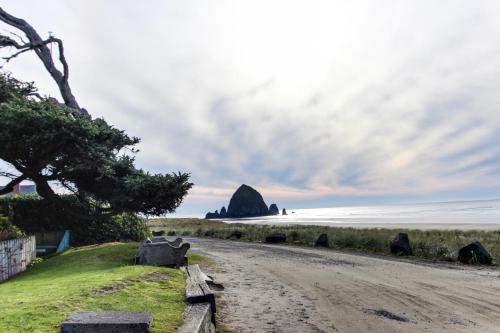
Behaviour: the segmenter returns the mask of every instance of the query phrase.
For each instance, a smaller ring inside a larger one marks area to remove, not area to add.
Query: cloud
[[[142,139],[137,161],[140,166],[155,172],[190,171],[196,185],[186,203],[193,206],[226,200],[239,184],[246,183],[256,187],[273,199],[375,196],[446,192],[499,186],[500,149],[496,147],[500,126],[500,83],[499,4],[494,1],[404,1],[384,1],[376,4],[370,1],[290,1],[148,2],[147,6],[134,1],[110,2],[80,0],[69,3],[49,3],[6,1],[4,8],[25,18],[41,31],[53,31],[65,40],[71,68],[71,82],[80,102],[95,116],[102,116],[115,125]],[[36,80],[42,91],[56,94],[54,87],[35,58],[26,56],[7,67],[24,79]]]

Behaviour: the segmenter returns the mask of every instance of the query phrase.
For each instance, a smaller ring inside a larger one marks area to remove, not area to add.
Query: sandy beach
[[[224,325],[236,332],[493,332],[500,332],[500,270],[495,267],[466,267],[456,264],[418,262],[402,259],[368,255],[360,255],[338,251],[288,246],[279,246],[231,241],[189,238],[193,251],[210,256],[218,264],[209,272],[225,286],[219,311]]]
[[[478,219],[478,221],[473,223],[469,221],[458,221],[455,219],[452,224],[451,221],[428,222],[414,221],[407,219],[404,222],[398,221],[391,222],[386,220],[380,222],[373,218],[369,223],[364,220],[354,221],[350,220],[336,221],[335,223],[329,222],[318,222],[314,223],[306,222],[297,222],[291,223],[297,225],[316,225],[334,227],[345,227],[361,229],[370,228],[399,229],[433,230],[483,230],[487,231],[496,230],[500,230],[500,221],[497,219],[488,219],[486,222],[485,219]],[[281,223],[274,223],[277,225],[284,225]]]

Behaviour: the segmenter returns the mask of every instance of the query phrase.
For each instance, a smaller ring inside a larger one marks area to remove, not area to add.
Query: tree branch
[[[0,189],[0,195],[8,194],[9,193],[13,191],[14,187],[15,186],[22,182],[23,180],[27,179],[27,177],[26,175],[22,175],[10,181],[4,188]]]
[[[30,43],[20,44],[11,38],[0,34],[0,47],[14,47],[19,50],[16,54],[8,57],[7,61],[29,50],[33,50],[40,59],[49,73],[57,84],[65,104],[76,112],[88,115],[87,111],[79,106],[68,82],[69,74],[69,70],[67,62],[65,58],[63,42],[59,39],[52,36],[45,40],[42,39],[33,27],[24,20],[13,16],[6,12],[0,6],[0,20],[9,25],[22,31],[28,39]],[[63,73],[55,66],[51,52],[47,45],[51,43],[58,43],[59,59],[63,67]]]

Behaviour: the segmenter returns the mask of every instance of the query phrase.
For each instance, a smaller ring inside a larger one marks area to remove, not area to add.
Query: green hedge
[[[108,242],[113,241],[124,241],[128,240],[139,241],[144,239],[149,235],[149,231],[143,219],[133,214],[123,214],[112,217],[95,220],[91,220],[82,218],[69,213],[68,209],[62,209],[47,201],[37,195],[29,194],[31,195],[13,195],[5,196],[0,198],[0,214],[8,216],[10,221],[26,233],[60,230],[64,230],[68,229],[72,231],[71,245],[84,245]],[[68,207],[73,210],[77,210],[83,214],[89,214],[90,211],[78,203],[74,196],[68,195],[62,197]]]

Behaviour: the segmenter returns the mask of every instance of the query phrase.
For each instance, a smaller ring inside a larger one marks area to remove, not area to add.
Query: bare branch
[[[26,175],[22,175],[12,180],[0,190],[0,195],[7,194],[13,191],[14,187],[15,186],[22,182],[23,180],[27,179],[27,177]]]
[[[29,93],[28,96],[33,96],[39,99],[39,100],[43,100],[44,99],[40,94],[36,92],[31,92],[33,93]]]
[[[6,12],[0,6],[0,20],[9,25],[22,31],[28,39],[30,43],[20,44],[11,38],[0,34],[0,47],[14,47],[20,50],[14,57],[25,52],[24,49],[32,50],[36,53],[58,86],[65,104],[76,112],[82,113],[88,115],[87,111],[79,106],[72,92],[68,82],[69,74],[68,64],[65,58],[63,44],[61,40],[52,36],[45,40],[42,39],[33,27],[24,20],[13,16]],[[59,59],[63,67],[63,73],[55,66],[51,52],[47,45],[50,43],[58,43]]]
[[[11,173],[3,171],[0,171],[0,176],[5,177],[12,179],[14,179],[18,177],[19,177],[19,175],[15,175]]]
[[[6,31],[10,34],[15,37],[16,37],[24,44],[28,43],[22,36],[16,33],[11,31]]]
[[[2,58],[5,60],[7,61],[4,63],[7,63],[12,59],[16,57],[25,52],[32,50],[32,48],[24,48],[26,49],[22,49],[9,56],[5,57]]]

